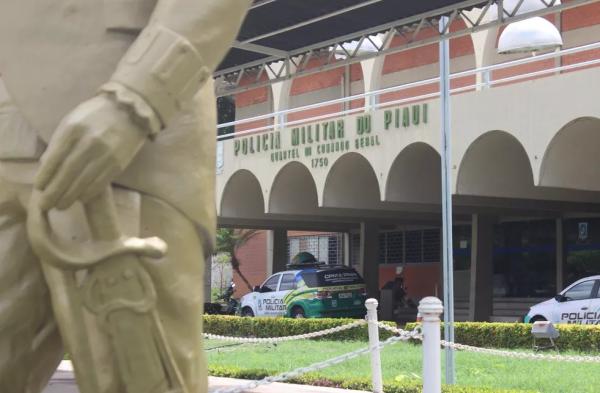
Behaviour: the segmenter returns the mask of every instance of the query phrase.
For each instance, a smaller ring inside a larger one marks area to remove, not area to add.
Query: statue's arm
[[[159,0],[148,25],[141,33],[121,61],[111,79],[101,89],[100,94],[82,103],[64,118],[58,126],[42,159],[42,164],[37,176],[35,186],[41,192],[40,205],[43,210],[69,208],[77,199],[85,203],[98,195],[128,166],[147,139],[166,127],[175,115],[188,103],[224,57],[237,33],[251,0]]]
[[[158,117],[159,122],[155,122],[151,128],[151,132],[156,132],[170,121],[192,97],[210,76],[226,54],[240,27],[251,0],[159,0],[148,26],[144,29],[120,63],[109,84],[105,85],[103,90],[118,93],[119,87],[124,87],[140,95],[153,109]]]

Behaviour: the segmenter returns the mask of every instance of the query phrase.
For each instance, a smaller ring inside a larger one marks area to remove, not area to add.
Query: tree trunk
[[[253,291],[253,287],[241,271],[240,266],[240,264],[237,258],[234,254],[233,254],[231,258],[231,263],[232,267],[242,280],[247,286],[250,291]]]

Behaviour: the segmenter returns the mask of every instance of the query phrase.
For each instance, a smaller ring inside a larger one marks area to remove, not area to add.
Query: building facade
[[[441,224],[440,121],[438,45],[432,44],[242,92],[227,98],[222,122],[240,120],[220,133],[232,133],[219,142],[217,172],[219,223],[223,226],[265,229],[239,252],[243,264],[258,285],[268,274],[285,268],[285,264],[297,251],[314,251],[322,261],[354,265],[364,276],[371,295],[378,296],[385,283],[393,280],[400,265],[409,297],[414,299],[442,293],[441,266]],[[600,70],[600,44],[600,2],[594,2],[546,16],[560,31],[564,42],[562,52],[512,55],[497,55],[496,46],[501,29],[488,29],[450,40],[451,73],[452,183],[454,214],[454,267],[457,319],[484,320],[515,319],[528,305],[551,296],[578,278],[600,273]],[[396,36],[388,45],[403,45],[403,37]],[[457,19],[450,30],[459,28],[469,21]],[[319,68],[319,59],[314,59],[306,66]]]

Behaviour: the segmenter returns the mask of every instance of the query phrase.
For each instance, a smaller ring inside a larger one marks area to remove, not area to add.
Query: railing
[[[439,96],[439,91],[390,101],[378,102],[377,98],[386,94],[395,93],[411,89],[435,84],[439,82],[439,77],[427,79],[341,98],[284,110],[217,125],[219,130],[231,127],[238,127],[260,121],[267,121],[272,124],[218,136],[216,140],[221,140],[270,131],[281,128],[362,112],[388,106],[427,100]],[[455,73],[450,75],[450,80],[480,75],[482,82],[473,83],[466,86],[451,89],[452,94],[470,91],[480,88],[489,88],[497,85],[501,85],[582,68],[600,64],[600,58],[543,69],[527,73],[492,80],[490,76],[492,72],[551,59],[555,59],[583,52],[600,49],[600,42],[594,43],[507,62]],[[360,107],[339,111],[322,115],[309,117],[291,121],[287,121],[287,116],[332,105],[347,104],[359,100],[364,100]]]

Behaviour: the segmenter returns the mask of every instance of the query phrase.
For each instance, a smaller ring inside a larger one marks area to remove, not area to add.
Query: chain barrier
[[[520,352],[516,351],[510,351],[488,348],[483,348],[462,344],[450,342],[443,340],[440,343],[445,347],[449,347],[458,350],[466,351],[513,358],[536,360],[564,361],[571,362],[600,363],[600,356],[563,355],[558,355]]]
[[[317,371],[335,365],[339,364],[370,352],[372,348],[366,347],[330,359],[286,372],[273,376],[266,377],[260,380],[253,381],[241,386],[217,389],[212,393],[242,393],[248,390],[254,389],[260,386],[277,382],[282,382],[310,372]],[[412,339],[419,338],[421,334],[420,330],[416,328],[414,331],[404,331],[404,333],[398,336],[393,336],[380,343],[378,347],[381,349],[389,345],[402,341],[407,341]]]
[[[411,334],[414,332],[418,332],[418,334],[412,336],[413,339],[421,340],[423,339],[421,331],[421,327],[420,325],[416,327],[413,331],[409,331],[395,327],[390,326],[382,322],[378,322],[378,325],[381,329],[386,330],[392,333],[402,335]]]
[[[210,339],[248,343],[273,343],[298,340],[315,338],[352,329],[361,326],[366,325],[366,320],[357,320],[357,321],[344,325],[315,332],[297,335],[289,336],[277,337],[261,338],[241,337],[225,336],[206,333],[204,335],[205,338]]]
[[[442,346],[452,348],[457,350],[466,351],[513,358],[536,360],[564,361],[573,362],[600,363],[600,356],[563,355],[555,354],[544,354],[502,350],[490,348],[485,348],[450,342],[441,339]],[[377,324],[383,329],[398,334],[404,334],[408,331],[401,329],[392,327],[381,322]],[[413,338],[421,340],[423,339],[422,335],[418,335]],[[420,329],[417,326],[415,330]]]
[[[268,376],[260,380],[256,380],[240,386],[217,389],[214,393],[241,393],[258,387],[276,382],[283,382],[307,373],[324,369],[344,362],[370,352],[374,349],[381,349],[387,346],[402,341],[415,340],[424,341],[421,324],[410,331],[391,326],[377,320],[376,315],[374,320],[379,328],[395,334],[376,345],[363,348],[323,361],[315,363],[273,376]],[[548,354],[530,353],[478,347],[440,340],[441,346],[459,350],[518,359],[541,360],[595,363],[600,363],[600,356],[591,356]],[[344,325],[320,331],[297,335],[280,337],[262,338],[231,337],[205,333],[204,338],[245,343],[274,343],[315,338],[355,328],[367,324],[368,320],[357,320],[357,321]],[[439,352],[434,357],[439,357]]]

